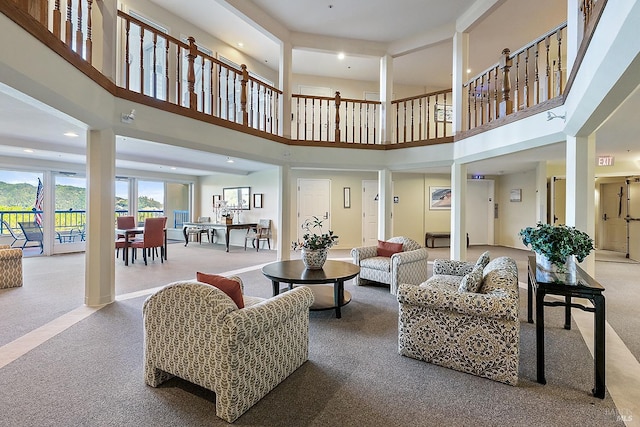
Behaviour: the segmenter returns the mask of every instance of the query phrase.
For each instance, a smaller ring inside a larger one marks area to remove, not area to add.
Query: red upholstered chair
[[[163,262],[165,249],[164,246],[164,229],[166,218],[162,217],[156,218],[147,218],[145,219],[143,236],[141,240],[137,239],[131,243],[131,246],[134,251],[139,248],[143,249],[143,258],[146,266],[147,264],[147,251],[144,249],[161,248],[160,255],[161,262]],[[154,251],[150,252],[155,260],[155,253]],[[135,259],[135,255],[131,258]]]
[[[118,216],[116,219],[116,229],[131,229],[136,227],[136,222],[134,216]],[[116,236],[115,249],[116,247],[116,256],[119,256],[119,251],[122,247],[123,250],[126,247],[124,239],[126,235],[119,233]],[[131,236],[130,239],[132,242],[135,238],[135,236]],[[123,254],[123,260],[124,258],[124,252]]]

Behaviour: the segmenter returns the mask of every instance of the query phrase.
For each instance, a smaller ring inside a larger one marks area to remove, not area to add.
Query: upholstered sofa
[[[268,299],[244,296],[244,308],[240,309],[227,294],[215,287],[194,280],[171,283],[151,296],[143,304],[144,332],[144,372],[146,384],[155,387],[174,376],[179,377],[215,392],[216,415],[228,422],[233,422],[305,362],[308,358],[309,307],[313,302],[313,295],[309,287],[300,287]]]
[[[19,287],[23,285],[23,272],[22,261],[23,253],[21,248],[13,248],[9,245],[0,245],[0,289],[16,287]]]
[[[388,256],[378,256],[378,246],[359,247],[351,249],[351,254],[354,264],[361,266],[356,285],[363,285],[371,281],[390,285],[390,293],[396,295],[399,283],[420,284],[428,278],[428,251],[417,242],[407,237],[399,236],[391,238],[385,242],[402,244],[402,251]]]
[[[475,265],[458,261],[438,260],[434,263],[433,276],[419,286],[404,284],[399,285],[397,297],[399,304],[399,333],[398,348],[399,354],[516,386],[518,377],[520,328],[518,316],[519,308],[518,274],[515,261],[507,257],[501,257],[490,261],[484,268],[475,268],[482,272],[480,286],[476,293],[461,289],[462,280],[469,281]]]

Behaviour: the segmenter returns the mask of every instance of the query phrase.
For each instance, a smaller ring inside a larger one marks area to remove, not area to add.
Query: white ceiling
[[[240,41],[244,42],[243,53],[277,67],[280,48],[276,38],[285,38],[293,43],[293,73],[359,80],[377,81],[379,77],[379,57],[367,56],[362,52],[385,51],[393,56],[394,83],[419,86],[433,90],[451,87],[452,39],[441,34],[453,35],[456,18],[474,3],[467,0],[339,0],[191,0],[187,2],[176,2],[172,0],[150,0],[233,47]],[[0,84],[0,155],[5,156],[61,161],[78,165],[85,164],[85,126],[78,122]],[[213,171],[245,174],[273,166],[239,159],[227,164],[227,156],[179,148],[131,138],[117,137],[117,168],[190,175],[209,175]],[[521,7],[520,0],[500,0],[487,18],[470,28],[470,65],[473,74],[487,67],[503,47],[504,32],[496,34],[496,27],[514,27],[510,41],[512,50],[519,48],[527,41],[558,24],[550,15],[565,15],[557,0],[539,0],[549,6],[534,8],[533,15],[517,13]],[[640,110],[640,98],[637,94],[624,103],[600,130],[598,139],[607,142],[607,154],[622,156],[633,150],[640,126],[629,114]],[[548,148],[476,163],[469,168],[470,173],[493,174],[530,169],[540,160],[561,160],[564,156],[563,143]],[[336,50],[344,50],[347,55],[344,61],[336,60]],[[63,136],[70,131],[77,133],[75,138]],[[486,40],[480,46],[473,40]],[[35,152],[25,153],[24,148],[30,148]],[[155,153],[143,157],[138,153]]]

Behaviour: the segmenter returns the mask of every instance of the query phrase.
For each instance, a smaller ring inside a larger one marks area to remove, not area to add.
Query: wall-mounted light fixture
[[[122,122],[128,124],[132,123],[135,119],[135,109],[132,109],[130,113],[127,114],[125,113],[122,114],[121,119]]]
[[[564,115],[558,115],[551,111],[547,111],[547,121],[558,118],[565,120],[566,116],[566,112]]]

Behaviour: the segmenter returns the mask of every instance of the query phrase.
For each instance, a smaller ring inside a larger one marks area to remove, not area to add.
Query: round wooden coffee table
[[[355,277],[360,271],[359,266],[348,262],[331,260],[326,261],[322,269],[314,270],[306,269],[302,260],[287,260],[268,264],[262,268],[262,274],[272,281],[273,295],[279,294],[281,282],[289,284],[289,289],[292,289],[294,284],[307,285],[320,285],[310,287],[314,295],[314,303],[311,307],[312,310],[318,310],[335,309],[336,318],[341,318],[340,308],[350,302],[351,296],[349,292],[344,290],[344,282]],[[333,282],[333,286],[327,285]]]

